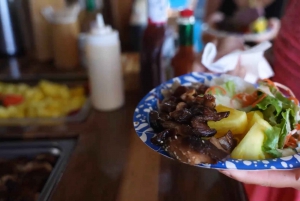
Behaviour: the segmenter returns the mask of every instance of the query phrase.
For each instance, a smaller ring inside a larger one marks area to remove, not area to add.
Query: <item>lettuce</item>
[[[278,90],[271,86],[269,86],[271,95],[266,93],[267,95],[262,101],[257,104],[254,110],[259,110],[264,114],[264,119],[268,121],[273,127],[272,129],[265,132],[266,136],[266,140],[264,142],[263,146],[263,150],[267,153],[275,157],[277,157],[280,155],[277,149],[283,149],[285,139],[288,133],[292,130],[294,126],[297,122],[297,117],[298,107],[290,100],[281,94]]]
[[[236,94],[236,87],[234,81],[231,80],[226,82],[225,81],[224,88],[229,96],[232,97]]]
[[[212,86],[216,85],[221,87],[226,91],[226,95],[222,94],[222,90],[216,89],[216,93],[214,94],[216,99],[216,105],[221,104],[227,107],[228,107],[248,112],[252,108],[245,108],[240,101],[234,100],[231,99],[237,94],[240,93],[252,93],[256,90],[253,85],[250,84],[239,78],[224,76],[224,77],[217,79],[213,80],[213,82],[209,85]]]
[[[285,139],[287,134],[292,130],[293,125],[290,120],[290,118],[291,110],[289,109],[282,113],[282,115],[283,119],[281,119],[281,123],[279,125],[281,129],[279,142],[278,145],[279,143],[279,148],[283,148]]]
[[[281,153],[277,150],[278,148],[278,144],[280,136],[281,129],[280,128],[275,126],[270,129],[269,129],[266,131],[265,132],[266,138],[263,144],[262,150],[266,153],[272,156],[273,157],[281,157]]]
[[[282,107],[282,102],[274,97],[268,96],[267,96],[260,102],[255,106],[262,111],[264,115],[264,117],[270,124],[274,126],[275,125],[279,123],[280,122],[276,122],[277,119],[276,119],[280,114],[281,113],[283,108]]]

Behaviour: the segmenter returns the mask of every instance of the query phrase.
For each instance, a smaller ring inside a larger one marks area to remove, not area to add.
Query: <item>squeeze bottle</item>
[[[124,92],[122,71],[121,64],[121,56],[119,35],[117,31],[112,29],[109,25],[104,24],[103,16],[97,13],[96,22],[91,28],[90,33],[87,34],[86,39],[86,59],[90,85],[91,89],[91,101],[94,108],[98,110],[105,111],[109,111],[117,109],[123,106],[124,102]]]

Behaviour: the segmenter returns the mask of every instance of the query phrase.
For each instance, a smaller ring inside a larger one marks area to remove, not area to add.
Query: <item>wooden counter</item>
[[[65,170],[56,188],[53,192],[51,200],[56,201],[152,201],[194,201],[198,200],[205,201],[242,201],[247,200],[241,184],[231,179],[220,174],[219,171],[193,167],[171,160],[161,156],[143,144],[134,131],[132,119],[134,110],[141,97],[134,91],[126,92],[126,103],[124,107],[116,111],[108,112],[91,111],[90,115],[84,122],[50,127],[27,127],[23,128],[13,127],[0,127],[0,137],[2,141],[8,138],[36,139],[34,138],[77,138],[77,144],[69,160]]]
[[[181,201],[197,200],[206,201],[214,200],[223,201],[241,201],[246,200],[242,187],[239,183],[228,178],[222,175],[215,170],[209,170],[190,166],[162,157],[143,144],[141,140],[136,136],[132,123],[132,118],[134,109],[140,98],[137,94],[132,92],[127,94],[125,107],[119,110],[108,113],[93,111],[87,121],[82,124],[68,126],[69,133],[75,132],[79,132],[78,143],[69,161],[65,171],[55,191],[51,200],[56,201],[90,201],[97,200],[112,201],[116,200],[121,201]]]

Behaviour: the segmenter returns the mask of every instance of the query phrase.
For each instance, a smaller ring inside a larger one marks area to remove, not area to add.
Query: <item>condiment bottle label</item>
[[[148,16],[149,20],[153,23],[164,23],[166,22],[168,17],[168,13],[167,13],[169,5],[169,1],[167,0],[148,0]]]

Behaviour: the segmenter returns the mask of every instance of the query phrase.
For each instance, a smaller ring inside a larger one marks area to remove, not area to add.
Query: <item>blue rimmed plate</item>
[[[216,74],[202,73],[197,73],[195,72],[190,74],[185,75],[175,78],[164,83],[150,91],[140,102],[136,108],[134,113],[133,122],[136,133],[145,144],[155,151],[166,157],[171,158],[169,154],[161,148],[151,143],[151,138],[156,134],[150,126],[148,119],[149,113],[152,110],[158,110],[158,100],[163,100],[162,89],[169,89],[176,80],[182,85],[188,86],[196,82],[202,83],[206,83],[215,78],[221,76]],[[279,158],[266,160],[243,160],[229,159],[223,162],[219,162],[216,164],[199,164],[195,166],[206,168],[217,169],[229,169],[252,170],[259,170],[282,169],[292,169],[300,167],[300,154],[294,154],[296,155]]]

